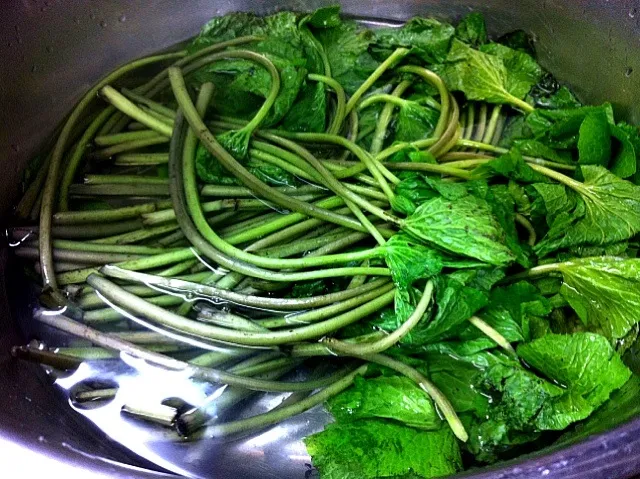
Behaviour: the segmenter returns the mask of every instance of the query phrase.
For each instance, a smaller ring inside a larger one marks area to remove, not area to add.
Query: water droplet
[[[632,7],[634,8],[631,8],[628,14],[628,15],[630,18],[634,18],[636,15],[638,11],[638,9],[636,7]]]
[[[118,20],[122,23],[126,21],[126,17],[123,13],[119,18]]]
[[[100,26],[103,28],[107,27],[108,24],[107,23],[105,20],[103,20],[100,22]]]
[[[633,69],[633,68],[629,66],[629,67],[626,68],[624,73],[625,77],[629,78],[632,74],[634,70]]]
[[[32,74],[33,73],[37,72],[38,68],[37,65],[33,65],[31,69]]]

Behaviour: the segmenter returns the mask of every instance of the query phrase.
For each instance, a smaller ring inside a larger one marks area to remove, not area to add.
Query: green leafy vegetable
[[[539,429],[563,430],[571,423],[585,418],[596,408],[609,398],[611,392],[623,386],[631,375],[631,371],[627,368],[606,339],[600,335],[588,333],[576,333],[570,336],[549,334],[530,343],[521,345],[517,349],[518,353],[524,361],[547,377],[562,385],[567,390],[562,395],[545,404],[536,419],[536,424]]]
[[[547,234],[540,243],[536,245],[535,250],[541,257],[561,248],[582,245],[603,245],[630,239],[640,231],[640,188],[627,181],[622,180],[601,166],[583,166],[581,170],[585,180],[582,184],[576,182],[572,184],[580,197],[572,211],[564,211],[555,216]],[[553,191],[560,191],[556,187]]]
[[[316,31],[315,35],[325,51],[331,68],[332,76],[344,87],[346,94],[351,94],[365,81],[378,65],[377,61],[372,57],[368,50],[374,39],[374,35],[372,31],[360,28],[355,22],[346,21],[337,26]]]
[[[396,120],[394,140],[400,142],[411,142],[431,137],[437,123],[439,116],[439,112],[435,109],[423,106],[413,101],[405,100],[398,113]]]
[[[415,55],[425,62],[430,63],[440,63],[445,59],[455,30],[451,25],[429,18],[414,17],[399,28],[382,28],[375,31],[375,43],[372,50],[381,61],[387,58],[396,48],[403,47],[410,49],[410,54]]]
[[[400,233],[393,236],[385,245],[380,248],[392,272],[394,282],[399,288],[408,289],[417,279],[427,279],[439,273],[443,266],[441,255],[432,249],[421,244],[406,234]]]
[[[311,132],[323,132],[325,128],[327,110],[325,89],[323,83],[309,83],[301,89],[295,102],[282,121],[281,125],[283,129],[290,131]]]
[[[353,387],[337,396],[328,402],[328,408],[338,422],[347,422],[362,419],[380,418],[389,419],[420,429],[435,430],[441,427],[442,423],[429,397],[414,382],[407,378],[394,376],[381,376],[373,379],[356,378]]]
[[[531,107],[521,100],[537,81],[533,74],[533,66],[535,61],[523,53],[512,50],[508,53],[497,47],[489,48],[500,56],[473,49],[461,41],[454,39],[446,61],[441,72],[449,88],[453,90],[462,91],[468,99],[510,104],[527,111],[532,111]]]
[[[609,338],[616,339],[623,338],[640,319],[640,259],[621,259],[613,257],[587,258],[559,264],[559,269],[562,273],[564,282],[561,289],[561,293],[576,312],[585,325],[592,330],[600,332]]]
[[[578,148],[579,154],[579,163],[587,165],[601,165],[606,167],[609,162],[611,154],[611,137],[608,120],[606,113],[600,110],[588,114],[582,123],[579,130]]]
[[[305,444],[314,464],[324,479],[371,479],[383,477],[417,477],[429,478],[449,475],[459,471],[462,466],[458,445],[451,431],[444,427],[437,431],[423,431],[380,420],[363,420],[352,423],[342,423],[330,424],[324,431],[305,438]]]
[[[473,12],[464,17],[455,28],[455,37],[461,41],[466,43],[476,48],[486,43],[488,39],[487,29],[484,17],[481,13]]]
[[[506,265],[513,261],[514,257],[512,252],[504,245],[504,238],[505,234],[493,215],[487,201],[469,195],[455,200],[450,200],[440,197],[425,201],[403,222],[403,229],[416,237],[454,253],[478,259],[494,265]]]

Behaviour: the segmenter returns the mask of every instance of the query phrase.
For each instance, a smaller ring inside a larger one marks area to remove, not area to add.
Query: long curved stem
[[[148,57],[138,60],[121,67],[105,77],[87,92],[68,118],[59,136],[53,151],[46,182],[44,188],[42,204],[40,214],[40,234],[39,239],[40,261],[42,272],[43,285],[45,289],[57,289],[57,283],[53,263],[51,237],[52,214],[54,207],[62,161],[69,137],[77,121],[102,87],[111,83],[128,72],[147,65],[163,61],[184,57],[186,52],[178,52]]]
[[[423,294],[414,311],[402,325],[390,334],[372,343],[356,344],[352,344],[332,338],[322,341],[332,350],[339,353],[353,355],[364,355],[380,353],[393,346],[405,337],[418,323],[423,317],[431,301],[434,286],[432,281],[428,281],[423,292]]]
[[[198,138],[209,152],[215,157],[245,185],[261,196],[281,206],[315,217],[360,231],[366,230],[358,222],[350,218],[324,210],[281,193],[266,185],[252,174],[222,147],[208,129],[198,114],[188,94],[181,71],[176,68],[169,68],[169,74],[174,94],[186,119],[195,132]]]

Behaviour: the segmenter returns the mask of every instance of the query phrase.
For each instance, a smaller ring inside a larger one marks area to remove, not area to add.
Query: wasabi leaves
[[[580,196],[572,211],[559,213],[552,221],[549,232],[535,248],[536,253],[542,257],[561,248],[583,245],[603,245],[628,240],[640,232],[640,188],[627,181],[621,179],[600,166],[583,166],[581,170],[584,177],[584,183],[572,182],[572,187]],[[560,191],[556,186],[552,190]]]
[[[640,259],[623,259],[611,257],[579,259],[559,264],[559,269],[563,277],[563,283],[560,292],[588,328],[601,333],[613,340],[623,338],[640,319]]]
[[[496,54],[488,53],[474,49],[455,38],[446,60],[440,71],[448,87],[453,90],[462,91],[469,100],[483,100],[491,103],[510,104],[525,111],[531,111],[532,107],[521,100],[538,80],[535,67],[535,61],[525,53],[515,51],[503,46],[492,46],[487,49]]]
[[[406,377],[390,376],[380,376],[376,378],[368,379],[357,377],[352,387],[329,401],[327,407],[338,422],[348,422],[361,419],[382,418],[392,420],[418,429],[433,430],[438,429],[442,426],[442,422],[436,411],[431,399],[412,381]]]
[[[504,244],[505,233],[493,215],[487,201],[468,195],[456,200],[450,200],[440,197],[425,201],[403,223],[403,230],[422,240],[435,245],[445,250],[461,255],[475,258],[490,264],[499,266],[511,263],[514,259],[514,255]]]
[[[544,405],[536,419],[536,425],[541,430],[547,429],[562,430],[571,423],[585,418],[594,410],[609,398],[610,394],[624,385],[631,376],[631,372],[614,351],[607,339],[600,335],[589,333],[576,333],[570,336],[550,334],[527,344],[520,345],[517,350],[521,358],[532,367],[547,377],[562,385],[566,389],[563,393]]]
[[[330,424],[321,432],[305,438],[306,447],[313,460],[313,464],[320,472],[322,479],[371,479],[383,477],[433,478],[453,474],[461,469],[462,463],[458,444],[450,429],[446,427],[436,431],[424,431],[381,420],[362,420],[355,422]]]

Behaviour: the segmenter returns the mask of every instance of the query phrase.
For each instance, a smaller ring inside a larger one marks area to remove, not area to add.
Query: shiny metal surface
[[[235,10],[251,10],[261,13],[282,9],[309,10],[334,1],[196,0],[185,2],[164,0],[152,2],[113,0],[107,3],[82,0],[21,1],[4,3],[0,17],[0,157],[0,218],[5,217],[17,193],[20,173],[31,155],[89,85],[117,65],[172,45],[192,36],[212,16]],[[486,13],[489,27],[497,34],[520,28],[534,33],[541,62],[562,81],[568,81],[583,100],[596,103],[610,99],[622,116],[640,123],[640,1],[636,0],[527,0],[516,2],[505,0],[408,0],[396,3],[383,0],[343,0],[344,13],[366,18],[399,21],[416,14],[454,19],[473,9]],[[2,475],[28,467],[27,478],[50,472],[53,464],[70,477],[159,477],[163,475],[123,466],[118,463],[150,467],[149,463],[126,452],[69,410],[63,396],[52,389],[40,369],[8,360],[9,346],[19,340],[17,321],[30,313],[27,306],[10,313],[5,290],[7,252],[0,249],[0,455]],[[574,478],[629,477],[640,472],[640,420],[635,421],[578,445],[555,451],[542,451],[531,458],[463,475],[482,479],[550,477]],[[254,441],[253,453],[239,444],[200,452],[211,465],[211,477],[305,477],[307,458],[295,439],[308,432],[320,429],[327,416],[320,409],[295,418],[289,428],[271,432],[272,437]],[[22,285],[11,283],[10,295],[20,294]]]

